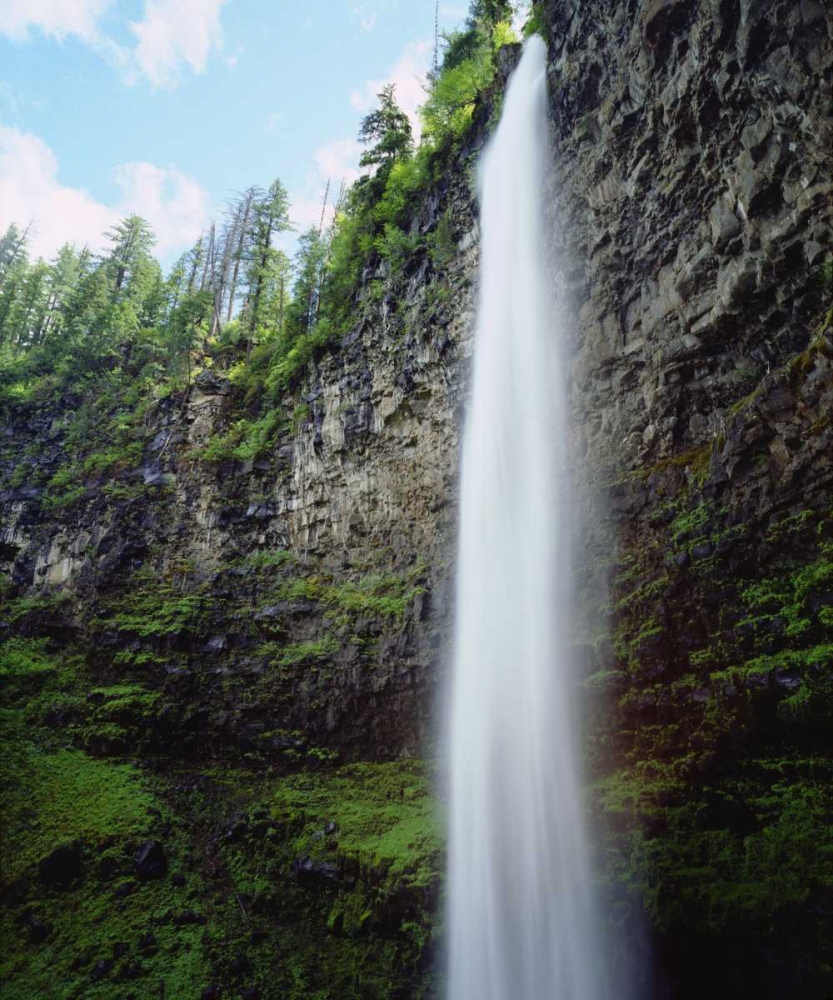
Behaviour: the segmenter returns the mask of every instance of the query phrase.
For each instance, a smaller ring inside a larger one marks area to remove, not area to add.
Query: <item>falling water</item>
[[[545,45],[533,36],[510,83],[501,122],[486,154],[482,174],[482,249],[479,314],[475,343],[473,395],[464,439],[454,672],[452,681],[449,876],[449,1000],[597,1000],[602,996],[601,951],[595,930],[575,744],[576,707],[569,644],[573,591],[570,549],[571,492],[567,474],[564,385],[559,356],[563,319],[548,296],[551,280],[544,251],[543,205],[547,156]]]

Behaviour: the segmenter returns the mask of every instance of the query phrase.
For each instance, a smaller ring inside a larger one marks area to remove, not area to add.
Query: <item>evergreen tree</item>
[[[104,256],[103,261],[112,280],[112,296],[114,301],[119,300],[134,278],[139,277],[143,271],[142,265],[146,264],[155,243],[155,237],[148,223],[138,215],[131,215],[120,222],[104,235],[113,245],[109,253]]]
[[[22,233],[15,224],[11,224],[0,239],[0,283],[14,267],[15,263],[26,257],[26,247],[28,240],[28,227]]]
[[[252,223],[254,206],[263,196],[263,192],[255,187],[249,187],[239,199],[228,207],[229,223],[227,242],[229,250],[229,266],[230,270],[228,282],[226,322],[232,319],[237,296],[241,269],[250,255],[253,235]]]
[[[409,118],[401,109],[396,101],[394,84],[388,84],[378,93],[379,107],[368,114],[362,121],[358,137],[359,141],[369,146],[362,155],[360,161],[360,166],[375,166],[386,176],[397,159],[408,157],[413,151],[413,134]]]
[[[248,292],[245,314],[246,326],[252,338],[263,319],[264,294],[274,265],[276,252],[273,246],[275,236],[292,228],[289,216],[289,199],[287,191],[280,180],[275,180],[264,197],[254,203],[252,211],[253,223],[253,232],[247,270]]]
[[[311,331],[315,325],[318,315],[319,298],[321,291],[324,264],[327,251],[327,242],[319,228],[312,227],[300,237],[294,263],[295,279],[292,292],[292,300],[288,312],[288,334],[291,341]]]
[[[511,21],[514,13],[513,4],[508,0],[471,0],[467,22],[467,27],[471,29],[484,22],[490,27],[502,21]]]
[[[49,265],[40,260],[33,265],[21,269],[22,278],[7,321],[9,338],[18,346],[26,348],[40,343],[47,307]]]

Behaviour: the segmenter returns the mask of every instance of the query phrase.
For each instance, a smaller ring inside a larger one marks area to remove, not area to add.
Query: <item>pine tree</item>
[[[15,263],[26,257],[26,247],[28,240],[29,226],[22,233],[15,224],[11,224],[0,240],[0,283],[2,283],[5,277],[14,267]]]
[[[380,103],[378,108],[370,112],[362,121],[358,137],[359,141],[370,146],[362,155],[360,161],[360,166],[375,166],[386,175],[396,160],[409,156],[413,151],[413,133],[409,118],[401,109],[396,101],[394,84],[388,84],[377,95]]]
[[[468,29],[474,28],[484,22],[490,27],[502,21],[511,21],[514,12],[512,3],[508,0],[471,0],[467,22]]]
[[[322,283],[322,274],[327,252],[327,242],[319,229],[312,227],[300,236],[294,263],[295,279],[292,292],[292,301],[288,313],[289,337],[293,340],[311,331],[315,325],[318,315],[318,304]]]
[[[231,321],[236,301],[241,268],[250,255],[253,235],[252,225],[254,206],[263,196],[262,190],[250,186],[237,201],[229,207],[231,222],[229,232],[229,257],[230,275],[228,283],[226,320]]]
[[[49,292],[43,327],[38,340],[41,342],[60,333],[65,323],[65,312],[80,278],[80,258],[74,247],[69,244],[64,244],[50,265],[48,278]]]
[[[292,228],[288,213],[289,207],[288,193],[280,180],[275,180],[262,200],[254,203],[252,213],[254,226],[247,271],[249,291],[246,313],[246,325],[252,339],[261,321],[265,289],[275,257],[273,242],[275,236]]]
[[[138,215],[130,215],[114,226],[105,236],[113,245],[109,253],[102,258],[112,281],[112,296],[114,301],[119,300],[125,290],[141,268],[141,264],[147,260],[155,243],[155,237],[148,223]]]

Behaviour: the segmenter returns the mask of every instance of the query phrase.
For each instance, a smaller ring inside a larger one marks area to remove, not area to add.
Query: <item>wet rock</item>
[[[40,879],[45,885],[58,888],[66,888],[83,876],[83,854],[81,842],[75,841],[56,848],[51,854],[41,860],[38,867]]]
[[[232,390],[232,386],[229,380],[221,376],[210,369],[204,369],[196,378],[194,381],[196,388],[206,395],[226,395],[230,394]]]
[[[138,848],[133,857],[135,873],[142,882],[161,878],[167,873],[167,860],[162,845],[157,841],[152,840],[145,842]]]
[[[130,959],[122,968],[118,970],[116,977],[118,981],[127,982],[139,979],[143,974],[143,969],[141,964],[135,959]]]
[[[158,949],[158,943],[154,933],[148,932],[139,938],[137,946],[139,951],[144,954],[154,954]]]
[[[104,960],[99,960],[95,965],[91,973],[91,978],[95,983],[107,977],[114,967],[114,962],[109,959]]]
[[[238,952],[234,959],[231,968],[232,974],[237,977],[243,977],[251,974],[252,970],[252,964],[248,956],[243,953]]]
[[[293,873],[296,880],[301,885],[308,887],[314,887],[338,882],[340,873],[338,865],[324,861],[315,860],[306,855],[296,859],[293,865]]]
[[[238,843],[248,835],[250,829],[248,822],[244,819],[237,820],[226,829],[223,838],[227,843]]]
[[[25,928],[30,941],[35,944],[41,944],[49,938],[51,931],[51,927],[43,920],[35,914],[27,914],[23,922]]]

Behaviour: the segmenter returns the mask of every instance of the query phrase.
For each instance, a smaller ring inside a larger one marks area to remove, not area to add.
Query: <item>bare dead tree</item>
[[[254,203],[260,192],[256,187],[250,187],[243,194],[236,208],[235,215],[235,240],[232,251],[233,268],[229,288],[228,304],[226,317],[227,321],[231,320],[235,303],[241,264],[245,259],[250,232]]]

